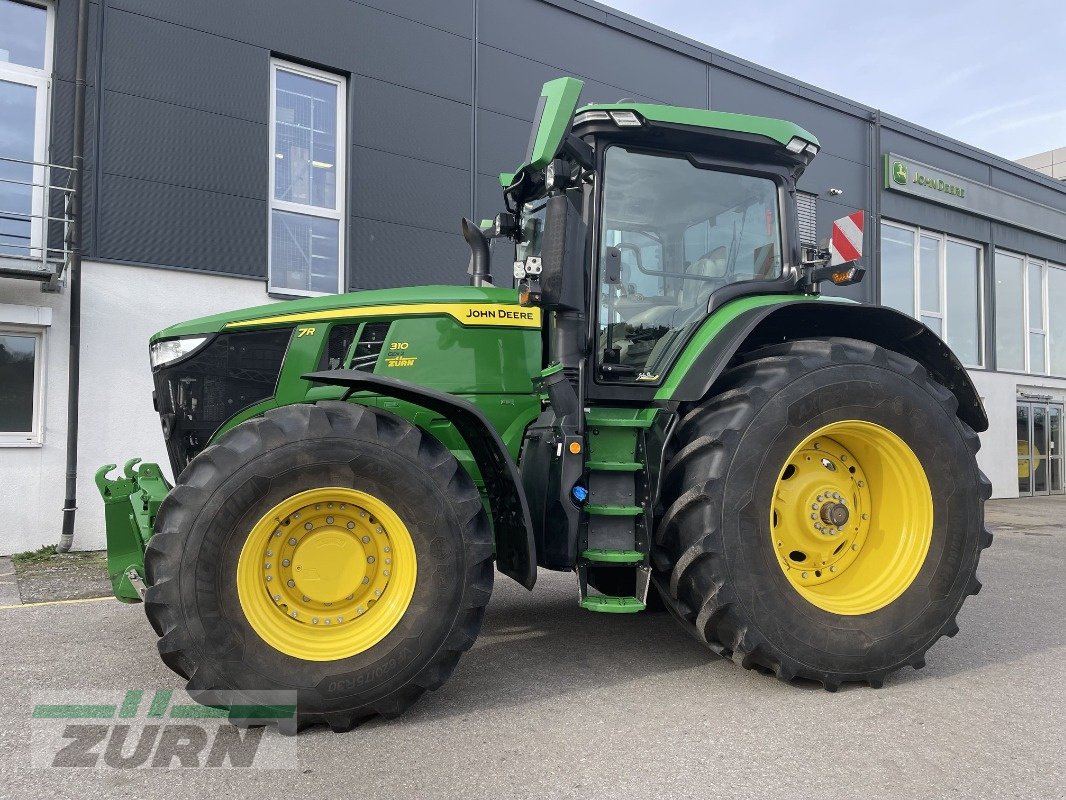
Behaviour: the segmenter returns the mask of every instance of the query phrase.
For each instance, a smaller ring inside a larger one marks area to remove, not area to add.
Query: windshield
[[[599,360],[601,374],[623,380],[657,381],[693,327],[705,319],[710,294],[725,285],[741,281],[774,279],[782,274],[782,255],[776,183],[767,178],[695,167],[686,159],[646,154],[616,146],[607,150],[604,181],[599,284]]]

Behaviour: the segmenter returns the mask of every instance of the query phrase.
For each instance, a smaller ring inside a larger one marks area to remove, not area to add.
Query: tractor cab
[[[818,150],[817,138],[797,125],[781,120],[702,110],[626,102],[575,109],[582,84],[571,77],[545,83],[525,162],[516,172],[500,175],[509,212],[498,217],[488,234],[508,236],[516,242],[514,274],[524,302],[548,309],[547,362],[584,372],[589,398],[650,400],[691,335],[715,308],[743,295],[788,293],[817,286],[805,280],[805,270],[829,261],[801,248],[797,232],[796,181]],[[858,270],[835,281],[846,284],[862,276]]]

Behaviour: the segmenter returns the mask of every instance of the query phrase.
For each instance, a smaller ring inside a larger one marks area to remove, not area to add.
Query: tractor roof
[[[590,104],[578,109],[574,122],[574,128],[595,118],[591,112],[605,113],[610,117],[610,112],[630,111],[653,123],[687,126],[736,133],[744,133],[764,136],[786,146],[796,137],[818,148],[819,142],[815,136],[797,124],[781,119],[701,109],[654,104],[622,102],[610,104]]]

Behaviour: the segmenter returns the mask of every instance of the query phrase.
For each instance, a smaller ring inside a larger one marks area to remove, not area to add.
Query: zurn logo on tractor
[[[533,590],[538,568],[571,573],[582,609],[603,615],[664,611],[711,650],[785,681],[807,678],[833,690],[849,680],[879,686],[894,669],[923,666],[929,647],[956,632],[955,615],[977,589],[978,556],[991,540],[982,523],[990,487],[974,460],[986,413],[960,362],[931,330],[900,312],[823,295],[822,289],[860,282],[865,214],[855,209],[822,245],[800,241],[795,184],[820,149],[815,135],[785,120],[632,102],[578,107],[581,82],[564,77],[544,85],[524,162],[501,178],[504,211],[480,226],[463,219],[461,232],[470,247],[469,286],[426,286],[312,298],[193,320],[161,331],[150,342],[155,398],[176,486],[156,466],[129,462],[120,478],[97,474],[106,505],[110,573],[119,599],[144,602],[165,663],[200,690],[296,688],[295,728],[321,723],[341,732],[374,715],[392,717],[444,682],[477,636],[497,571]],[[489,271],[489,241],[496,237],[516,246],[512,287],[496,287]]]

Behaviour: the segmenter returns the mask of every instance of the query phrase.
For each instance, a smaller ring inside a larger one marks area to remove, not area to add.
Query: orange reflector
[[[581,453],[582,447],[580,442],[574,441],[569,444],[569,449],[570,453],[576,455]]]

